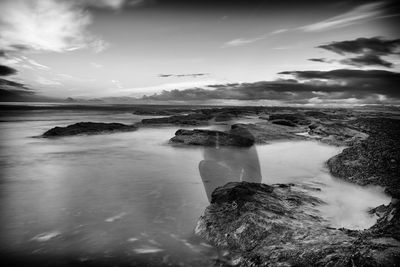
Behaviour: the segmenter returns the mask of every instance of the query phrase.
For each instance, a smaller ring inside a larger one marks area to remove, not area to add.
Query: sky
[[[206,0],[200,1],[186,0],[0,0],[0,86],[5,90],[13,90],[10,82],[18,84],[16,92],[28,91],[32,94],[64,99],[70,97],[78,99],[125,99],[129,97],[142,101],[210,103],[309,104],[372,104],[379,103],[398,104],[400,97],[396,85],[400,80],[400,35],[398,30],[400,10],[395,1],[310,1],[278,0],[262,1]]]

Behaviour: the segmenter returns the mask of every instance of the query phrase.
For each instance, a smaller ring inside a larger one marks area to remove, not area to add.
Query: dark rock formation
[[[217,122],[229,121],[235,118],[236,118],[237,115],[236,114],[232,115],[232,114],[225,112],[220,113],[216,114],[215,118],[214,118],[216,123]]]
[[[352,122],[346,123],[341,123],[337,122],[333,123],[331,122],[327,123],[323,123],[319,122],[320,123],[315,123],[309,126],[309,134],[315,136],[319,136],[321,141],[327,143],[334,145],[352,145],[362,140],[365,140],[369,135],[358,130],[351,128],[348,126]]]
[[[400,259],[400,242],[395,240],[353,235],[341,230],[330,228],[317,212],[315,207],[323,202],[317,198],[307,195],[301,187],[292,184],[268,186],[268,185],[243,182],[234,182],[218,188],[213,192],[211,204],[200,219],[196,228],[195,233],[219,248],[228,250],[231,264],[238,266],[394,266]]]
[[[369,134],[367,139],[343,150],[344,151],[328,160],[327,164],[332,174],[336,176],[361,185],[365,185],[369,184],[378,185],[385,187],[387,192],[396,198],[400,198],[400,120],[380,118],[372,118],[368,119],[359,119],[354,121],[352,125]]]
[[[194,113],[196,114],[181,115],[177,115],[166,117],[158,118],[144,119],[140,122],[145,125],[155,125],[163,124],[184,125],[201,125],[208,124],[208,121],[214,116],[210,115],[207,115],[199,113]]]
[[[83,122],[78,123],[74,124],[64,127],[56,127],[49,130],[44,133],[42,137],[48,138],[55,137],[70,136],[84,134],[91,134],[89,135],[97,134],[113,132],[119,132],[132,131],[137,130],[137,126],[133,125],[127,125],[119,123],[105,123]]]
[[[260,144],[264,144],[274,140],[280,140],[284,139],[289,140],[301,140],[305,138],[294,134],[297,132],[302,132],[303,130],[296,128],[291,128],[284,126],[267,123],[268,124],[264,124],[258,123],[260,124],[235,124],[231,126],[231,130],[245,130],[251,133],[254,137],[256,143]]]
[[[296,124],[290,121],[282,119],[279,119],[271,121],[274,125],[275,124],[286,126],[295,127],[296,125]]]
[[[309,119],[308,119],[303,115],[299,113],[278,113],[276,114],[272,114],[269,116],[269,120],[271,121],[280,120],[290,121],[292,123],[296,125],[307,125],[311,123]]]
[[[242,131],[237,131],[225,132],[210,130],[202,130],[198,129],[190,130],[180,129],[175,133],[175,137],[171,138],[170,142],[174,143],[178,143],[188,145],[213,146],[229,146],[248,147],[254,145],[254,138],[246,132]]]
[[[382,206],[372,211],[380,217],[375,225],[368,230],[368,233],[376,237],[384,238],[394,238],[400,241],[400,163],[400,120],[383,118],[366,118],[356,120],[351,124],[355,127],[369,134],[367,139],[350,147],[343,150],[343,152],[329,159],[327,163],[328,167],[333,175],[354,183],[362,185],[377,185],[385,187],[385,191],[393,197],[391,203],[384,208]]]

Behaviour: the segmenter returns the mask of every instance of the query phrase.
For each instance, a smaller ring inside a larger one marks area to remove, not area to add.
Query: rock
[[[179,143],[187,145],[212,146],[229,146],[248,147],[254,145],[254,138],[247,133],[245,134],[239,131],[233,132],[224,132],[212,130],[206,130],[196,129],[192,130],[180,129],[175,133],[175,137],[171,138],[170,141],[172,143]]]
[[[177,115],[166,117],[158,118],[144,119],[140,122],[145,125],[164,124],[185,125],[201,125],[208,124],[208,121],[214,116],[198,113],[194,113],[196,114],[182,115]]]
[[[311,135],[320,137],[321,141],[329,144],[342,146],[347,145],[352,145],[356,143],[366,139],[368,136],[368,134],[362,132],[351,128],[346,125],[347,124],[341,123],[323,123],[315,123],[309,126],[309,134]]]
[[[368,231],[374,236],[383,237],[391,237],[400,240],[400,202],[397,200],[400,199],[400,165],[397,163],[400,162],[400,120],[381,118],[366,118],[356,120],[351,124],[355,127],[368,133],[370,137],[350,147],[345,149],[339,154],[331,158],[327,161],[327,165],[332,174],[335,176],[360,185],[378,185],[384,187],[386,192],[394,198],[379,219],[377,223]]]
[[[264,144],[274,140],[288,139],[291,140],[302,140],[305,138],[294,133],[299,132],[305,131],[298,128],[289,128],[285,126],[267,123],[265,124],[258,123],[260,124],[233,124],[230,129],[238,131],[241,130],[245,130],[252,134],[254,138],[256,143],[260,144]]]
[[[45,132],[42,137],[48,138],[55,137],[70,136],[84,134],[91,134],[89,135],[97,134],[113,132],[118,132],[135,131],[138,127],[134,125],[127,125],[119,123],[104,123],[84,122],[80,122],[75,124],[69,125],[65,127],[55,127]]]
[[[269,118],[270,121],[281,120],[289,121],[294,124],[297,125],[307,125],[311,123],[309,119],[307,119],[304,115],[297,113],[276,113],[270,115]]]
[[[332,228],[321,218],[315,207],[323,202],[317,198],[307,195],[301,187],[292,184],[272,186],[261,184],[242,182],[231,182],[215,190],[212,195],[211,203],[199,220],[194,233],[203,238],[218,248],[230,251],[229,255],[232,265],[241,266],[392,266],[400,259],[400,243],[394,240],[385,239],[381,242],[390,242],[390,244],[382,245],[376,245],[377,239],[351,235],[344,231]]]
[[[396,198],[400,198],[400,179],[399,175],[400,171],[400,120],[378,118],[380,119],[366,119],[354,121],[353,125],[365,131],[369,134],[368,138],[350,147],[345,149],[339,154],[328,160],[327,164],[332,174],[336,176],[357,184],[364,185],[371,184],[386,187],[387,192]]]
[[[237,117],[233,115],[232,114],[223,112],[224,113],[220,113],[216,115],[214,119],[215,119],[215,122],[218,122],[229,121]]]
[[[290,121],[281,119],[277,119],[277,120],[270,121],[274,124],[276,124],[286,126],[295,127],[296,125],[296,124]]]

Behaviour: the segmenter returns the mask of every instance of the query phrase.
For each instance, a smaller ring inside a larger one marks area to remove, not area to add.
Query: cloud
[[[361,79],[400,79],[400,73],[383,70],[366,70],[344,69],[335,69],[337,70],[325,71],[289,71],[279,72],[278,74],[292,75],[301,80],[318,79]]]
[[[300,80],[305,81],[305,84],[320,84],[324,91],[342,91],[356,93],[371,93],[382,94],[393,97],[400,97],[400,92],[397,88],[400,81],[400,73],[383,70],[365,70],[343,69],[335,69],[337,70],[325,71],[285,71],[278,74],[284,74],[291,75]]]
[[[331,71],[290,71],[280,73],[294,76],[299,80],[289,79],[284,79],[272,81],[263,81],[252,83],[228,84],[222,84],[210,85],[207,87],[215,89],[198,88],[194,88],[183,90],[167,90],[148,96],[143,96],[143,100],[168,101],[204,101],[204,102],[216,100],[246,100],[250,101],[269,100],[277,100],[289,103],[309,103],[310,99],[318,100],[349,99],[353,98],[360,102],[363,100],[370,99],[367,101],[382,101],[382,97],[378,99],[377,95],[399,100],[400,93],[397,89],[400,78],[400,73],[378,70],[361,70],[340,69]]]
[[[400,55],[400,39],[387,40],[377,37],[373,37],[371,38],[360,38],[353,40],[342,41],[336,42],[332,42],[328,44],[317,46],[320,48],[342,55],[355,54],[360,56],[352,57],[338,61],[344,64],[358,66],[360,67],[373,65],[391,68],[394,65],[390,62],[381,58],[381,56],[396,55]]]
[[[376,19],[384,16],[385,10],[385,4],[382,2],[376,2],[374,3],[364,4],[354,8],[346,13],[330,18],[326,20],[315,23],[298,28],[300,30],[307,32],[312,32],[340,28],[355,24],[364,22],[371,19]]]
[[[195,73],[191,74],[161,74],[157,76],[163,78],[171,77],[175,77],[179,78],[184,77],[193,77],[193,78],[197,77],[206,76],[210,74],[208,73]]]
[[[101,64],[99,64],[95,62],[92,62],[89,64],[95,68],[101,68],[104,66]]]
[[[327,63],[331,63],[332,61],[325,58],[312,58],[307,60],[310,60],[308,61],[320,62]]]
[[[393,65],[391,62],[384,60],[378,56],[373,54],[366,54],[357,57],[340,60],[339,62],[344,64],[357,66],[360,67],[373,65],[386,67],[389,68],[393,67]]]
[[[42,85],[51,86],[56,86],[61,85],[61,83],[57,81],[45,78],[46,77],[39,76],[38,78],[37,76],[36,82]]]
[[[88,32],[87,28],[92,22],[92,17],[81,1],[49,0],[32,1],[28,0],[6,0],[0,2],[0,10],[2,10],[2,15],[0,18],[0,48],[4,51],[18,51],[22,50],[37,51],[63,52],[86,48],[90,48],[96,52],[102,51],[106,46],[106,42]]]
[[[0,76],[5,76],[12,75],[17,73],[17,70],[13,68],[3,65],[0,65]]]
[[[94,7],[101,8],[119,9],[123,7],[126,1],[124,0],[81,0],[82,4]]]
[[[249,44],[260,41],[265,39],[269,36],[271,36],[283,33],[289,31],[289,29],[278,29],[268,34],[264,34],[253,38],[240,38],[231,40],[225,43],[221,46],[222,48],[233,47],[241,46]]]
[[[373,37],[371,38],[358,38],[354,40],[332,42],[328,44],[318,46],[318,48],[321,48],[343,55],[347,53],[360,54],[373,53],[379,55],[400,54],[400,39],[388,40],[378,37]]]
[[[39,63],[36,61],[32,59],[26,58],[25,56],[26,61],[30,63],[32,65],[42,70],[48,70],[51,68],[47,66]]]
[[[234,39],[223,44],[222,47],[222,48],[231,47],[243,46],[244,45],[253,43],[258,41],[263,40],[267,37],[264,36],[259,36],[261,37],[257,37],[248,39],[242,38]]]

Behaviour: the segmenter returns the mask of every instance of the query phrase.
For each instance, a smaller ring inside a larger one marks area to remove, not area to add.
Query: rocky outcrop
[[[322,204],[321,200],[306,194],[301,187],[293,184],[268,186],[268,185],[243,182],[233,182],[218,188],[213,192],[211,204],[199,220],[195,233],[219,248],[230,252],[228,259],[231,265],[240,266],[394,266],[400,259],[400,243],[395,240],[390,242],[377,238],[358,235],[354,233],[328,227],[327,223],[321,218],[316,210],[316,206]]]
[[[276,140],[302,140],[305,138],[294,133],[305,131],[298,127],[289,127],[268,123],[259,123],[257,124],[235,124],[231,126],[231,129],[237,131],[242,130],[246,130],[254,136],[255,142],[259,144],[264,144]]]
[[[213,116],[199,113],[194,113],[196,114],[180,115],[176,115],[167,117],[157,118],[144,119],[140,122],[145,125],[199,125],[205,125],[209,123],[207,122],[213,118]]]
[[[175,137],[171,138],[170,141],[172,143],[176,143],[188,145],[209,146],[227,146],[248,147],[254,145],[254,138],[246,132],[242,131],[234,131],[226,132],[210,130],[205,130],[197,129],[191,130],[181,129],[175,132]]]
[[[370,136],[365,140],[345,149],[339,154],[328,160],[327,165],[333,175],[361,185],[373,184],[385,187],[387,192],[396,198],[400,198],[400,120],[380,118],[373,118],[369,119],[359,119],[354,121],[353,126],[365,132]]]
[[[269,120],[272,121],[283,120],[288,121],[295,125],[307,125],[311,123],[312,122],[303,115],[299,113],[275,113],[277,114],[272,114],[269,116]]]
[[[319,122],[313,124],[309,126],[309,134],[313,136],[317,136],[321,141],[329,144],[343,146],[348,145],[352,145],[364,140],[368,137],[368,134],[355,129],[349,127],[346,125],[352,123],[345,123],[347,124],[335,122],[323,123]]]
[[[49,138],[67,136],[71,136],[84,134],[91,135],[105,133],[115,132],[119,132],[134,131],[138,129],[138,127],[134,125],[129,125],[118,123],[104,123],[84,122],[80,122],[75,124],[69,125],[65,127],[55,127],[45,132],[41,137]]]
[[[282,119],[276,119],[278,120],[273,120],[272,123],[275,124],[287,126],[294,127],[296,126],[296,124],[290,121]]]
[[[366,118],[356,120],[351,124],[356,128],[369,134],[367,139],[343,150],[343,152],[333,157],[327,161],[327,165],[331,172],[335,176],[360,185],[376,185],[383,186],[386,192],[393,197],[391,202],[387,207],[382,206],[375,208],[372,212],[380,217],[377,223],[366,232],[370,235],[384,239],[387,243],[388,238],[397,239],[392,242],[400,240],[400,170],[400,120],[383,118]]]

